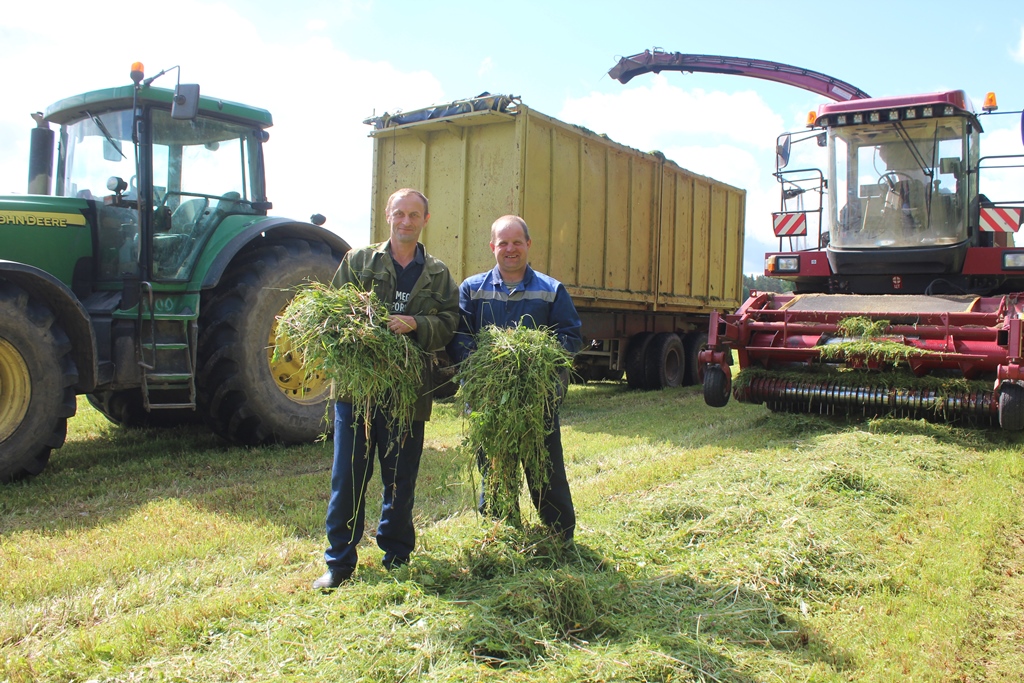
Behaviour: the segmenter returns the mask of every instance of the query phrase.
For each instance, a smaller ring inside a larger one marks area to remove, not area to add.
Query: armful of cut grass
[[[552,422],[562,391],[561,374],[572,366],[572,358],[550,331],[519,326],[508,328],[489,326],[476,335],[476,348],[460,366],[459,377],[461,384],[458,397],[471,408],[465,446],[472,457],[482,451],[485,459],[485,499],[490,513],[519,527],[518,500],[522,479],[519,463],[541,487],[546,484],[548,454],[543,441],[552,430]]]
[[[334,383],[337,394],[351,400],[357,416],[366,416],[375,406],[383,409],[403,433],[410,427],[422,380],[423,352],[405,335],[395,334],[387,329],[390,316],[384,303],[371,291],[364,291],[349,283],[337,288],[318,282],[303,286],[278,318],[276,356],[281,348],[290,345],[293,352],[302,353],[304,374],[320,372]]]

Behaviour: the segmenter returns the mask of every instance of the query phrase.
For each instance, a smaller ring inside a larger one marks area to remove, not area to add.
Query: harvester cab
[[[138,62],[131,67],[131,84],[64,98],[33,117],[27,195],[0,197],[0,387],[0,483],[38,473],[64,441],[68,417],[75,414],[79,394],[110,420],[123,425],[163,427],[203,421],[230,443],[253,445],[272,442],[314,442],[327,428],[324,418],[330,386],[325,378],[304,368],[301,356],[276,345],[276,317],[287,305],[298,286],[311,279],[329,281],[349,245],[322,225],[322,216],[305,221],[268,216],[263,149],[273,117],[264,109],[201,95],[199,85],[179,84],[172,90],[151,85],[169,69],[147,78]]]
[[[726,73],[777,81],[812,91],[832,100],[808,115],[808,131],[778,137],[775,175],[781,191],[780,209],[772,217],[780,251],[765,255],[765,275],[791,281],[793,293],[753,292],[736,313],[712,312],[707,347],[699,356],[706,404],[721,408],[731,398],[786,411],[914,416],[940,421],[996,422],[1010,431],[1024,429],[1024,247],[1014,244],[1024,210],[1024,154],[981,154],[982,118],[996,112],[995,95],[989,94],[980,114],[963,91],[877,98],[833,77],[785,64],[732,57],[670,53],[655,49],[624,58],[608,73],[624,83],[639,74],[666,71]],[[799,152],[812,141],[828,152],[824,168],[805,162],[813,157]],[[732,378],[734,354],[742,372]]]
[[[971,247],[1014,247],[1013,236],[1019,226],[1020,200],[996,203],[978,191],[986,170],[1022,167],[1020,155],[981,158],[979,139],[982,126],[963,90],[917,96],[858,100],[823,105],[808,117],[811,134],[779,136],[776,177],[781,187],[780,211],[773,214],[773,225],[781,251],[766,257],[766,274],[792,281],[796,291],[872,294],[944,293],[1018,291],[1021,281],[1011,270],[1003,273],[972,267],[967,258]],[[812,139],[828,149],[826,168],[788,168],[794,146]],[[797,240],[810,234],[814,244],[801,249]],[[827,260],[805,253],[823,250]]]

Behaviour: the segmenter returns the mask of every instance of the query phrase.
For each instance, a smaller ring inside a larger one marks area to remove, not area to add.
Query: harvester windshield
[[[967,173],[969,150],[976,150],[978,145],[968,145],[967,125],[960,117],[830,127],[829,132],[829,175],[834,181],[828,198],[832,226],[831,243],[834,248],[871,249],[948,246],[967,240],[967,208],[972,197],[970,180]]]

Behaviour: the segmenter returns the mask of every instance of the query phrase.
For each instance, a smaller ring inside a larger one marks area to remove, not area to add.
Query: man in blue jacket
[[[568,352],[576,354],[582,347],[581,322],[570,296],[562,284],[549,276],[535,271],[528,265],[528,254],[531,243],[528,226],[521,217],[506,214],[491,225],[490,246],[497,264],[491,271],[469,277],[461,284],[459,292],[460,324],[449,353],[457,363],[463,360],[475,349],[474,336],[485,326],[511,327],[517,325],[549,329]],[[557,409],[552,418],[552,431],[544,440],[549,456],[548,484],[542,488],[527,475],[527,481],[533,502],[542,521],[567,540],[572,540],[576,523],[574,509],[565,470]],[[481,512],[487,512],[487,503],[481,493]]]

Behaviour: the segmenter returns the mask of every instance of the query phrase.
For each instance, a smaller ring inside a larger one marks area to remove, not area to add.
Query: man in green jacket
[[[423,380],[409,433],[397,433],[389,424],[388,416],[375,408],[366,425],[362,419],[354,419],[352,404],[342,397],[335,402],[334,451],[330,498],[326,518],[328,545],[325,556],[328,571],[312,584],[315,589],[333,589],[351,577],[357,562],[357,546],[363,534],[366,484],[372,475],[374,451],[379,459],[384,490],[380,520],[376,535],[377,545],[384,551],[383,564],[388,570],[406,564],[416,543],[412,517],[415,487],[424,439],[424,423],[431,415],[433,387],[430,354],[445,347],[452,337],[458,322],[458,288],[445,264],[427,253],[418,239],[429,218],[427,197],[413,189],[400,189],[390,196],[385,213],[391,229],[388,241],[348,252],[334,277],[333,286],[351,283],[365,290],[373,290],[390,309],[389,329],[396,334],[408,334],[425,353]]]

